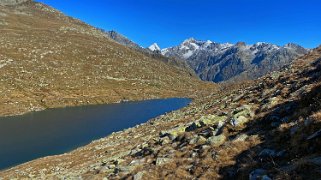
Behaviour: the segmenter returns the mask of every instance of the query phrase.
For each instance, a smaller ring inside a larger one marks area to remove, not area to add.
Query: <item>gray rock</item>
[[[197,125],[194,121],[192,124],[185,128],[185,131],[188,132],[194,131],[200,127],[201,126]]]
[[[239,116],[237,117],[232,119],[231,121],[232,125],[238,127],[242,126],[249,121],[249,118],[247,118],[244,116]]]
[[[319,157],[317,157],[310,160],[308,161],[316,165],[321,166],[321,156]]]
[[[290,135],[293,136],[299,129],[299,127],[297,126],[295,126],[291,128],[290,131]]]
[[[321,137],[321,129],[319,130],[313,134],[308,137],[307,140],[310,140]]]
[[[249,176],[249,180],[263,180],[261,179],[265,178],[265,180],[269,180],[272,179],[267,176],[267,171],[263,169],[257,169],[253,171],[252,171]]]
[[[272,180],[269,176],[265,175],[262,177],[262,180]]]
[[[207,140],[202,136],[195,135],[194,138],[193,138],[189,141],[189,145],[190,144],[196,145],[194,144],[198,145],[205,144]]]
[[[156,163],[157,166],[165,164],[171,161],[171,159],[169,158],[157,158]]]
[[[248,137],[249,136],[245,134],[241,134],[237,136],[234,140],[235,141],[245,141]]]
[[[142,171],[138,172],[138,173],[134,175],[134,180],[142,180],[144,175],[146,172],[145,171]]]
[[[276,153],[277,154],[275,150],[269,149],[263,149],[259,154],[259,156],[263,158],[268,157],[276,157]]]
[[[169,144],[171,141],[169,137],[167,136],[161,139],[161,144],[164,145]]]
[[[304,124],[306,127],[310,125],[313,121],[312,119],[308,118],[306,120],[305,118]]]
[[[207,139],[207,141],[210,145],[214,147],[218,147],[225,143],[226,139],[227,139],[225,135],[222,134],[218,136],[213,136]]]
[[[249,123],[250,118],[254,116],[254,112],[251,110],[251,106],[249,105],[243,105],[243,106],[235,110],[233,113],[234,114],[232,120],[231,118],[231,123],[233,126],[240,127],[244,126],[248,121]]]

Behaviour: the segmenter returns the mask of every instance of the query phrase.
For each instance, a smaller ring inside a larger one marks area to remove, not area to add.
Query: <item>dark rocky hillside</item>
[[[167,57],[163,55],[162,55],[160,51],[153,51],[148,48],[144,48],[140,46],[123,35],[115,31],[106,31],[101,29],[102,32],[106,34],[109,38],[120,44],[133,49],[140,52],[146,56],[159,60],[168,64],[189,72],[190,75],[193,76],[197,77],[197,76],[194,71],[188,64],[186,61],[176,57]]]

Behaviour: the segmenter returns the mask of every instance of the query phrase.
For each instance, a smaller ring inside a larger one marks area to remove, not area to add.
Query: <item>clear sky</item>
[[[68,15],[82,20],[91,25],[108,30],[115,30],[126,36],[130,39],[144,47],[156,42],[163,48],[176,45],[190,37],[202,40],[210,40],[223,43],[226,42],[234,43],[239,41],[243,41],[249,44],[257,42],[268,42],[283,45],[289,42],[294,42],[309,48],[313,48],[321,44],[321,0],[152,0],[42,0],[36,0],[45,3],[63,12]]]

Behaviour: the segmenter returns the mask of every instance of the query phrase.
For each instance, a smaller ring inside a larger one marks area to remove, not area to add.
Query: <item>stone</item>
[[[221,134],[223,130],[223,126],[224,127],[226,123],[224,121],[220,121],[217,126],[217,128],[213,131],[213,135],[215,135],[216,136]]]
[[[201,124],[202,124],[210,126],[217,124],[226,120],[227,118],[227,116],[223,115],[224,116],[209,115],[207,116],[202,116],[200,120],[199,119],[200,123]]]
[[[259,157],[263,158],[270,157],[276,157],[276,151],[271,149],[264,149],[259,153]]]
[[[265,175],[263,175],[262,178],[262,180],[272,180],[269,176]]]
[[[121,172],[128,173],[132,172],[136,167],[134,166],[122,166],[124,167],[119,167],[119,171]],[[117,169],[116,167],[115,171]]]
[[[249,122],[250,118],[253,117],[254,117],[254,113],[251,109],[251,106],[249,105],[243,105],[243,106],[235,110],[233,113],[234,114],[231,120],[231,124],[236,127],[241,127],[245,125],[245,123]]]
[[[185,128],[185,131],[188,132],[194,131],[199,128],[202,127],[194,122],[192,124]]]
[[[308,137],[307,140],[310,140],[321,137],[321,129],[319,130]]]
[[[142,171],[138,172],[138,173],[134,175],[134,180],[142,180],[144,175],[146,172],[145,171]]]
[[[225,143],[226,139],[227,139],[225,135],[222,134],[218,136],[213,136],[207,139],[207,143],[208,143],[212,146],[214,147],[218,147]]]
[[[156,164],[157,166],[165,164],[171,161],[171,159],[169,158],[157,158],[156,160]]]
[[[310,162],[316,165],[321,166],[321,156],[319,157],[317,157],[309,160],[309,162]]]
[[[244,116],[239,116],[237,117],[232,119],[231,122],[233,126],[238,127],[244,126],[245,124],[246,123],[250,120]]]
[[[290,134],[291,136],[295,135],[295,134],[299,129],[299,127],[297,126],[295,126],[290,129]]]
[[[306,118],[304,122],[304,124],[306,127],[310,125],[313,121],[312,119],[308,118]]]
[[[277,152],[276,157],[281,157],[285,156],[286,152],[286,150],[280,150],[282,151]]]
[[[257,169],[253,171],[249,174],[249,180],[260,180],[264,178],[262,177],[269,177],[265,174],[267,174],[267,171],[263,169]],[[268,180],[267,178],[266,180]]]
[[[271,127],[275,127],[273,128],[278,127],[281,125],[281,122],[272,122],[271,125]]]
[[[168,136],[165,137],[161,139],[161,144],[164,145],[169,144],[171,141]]]
[[[189,144],[198,145],[205,144],[207,140],[207,139],[202,136],[198,136],[196,135],[195,137],[190,140]]]
[[[162,137],[169,136],[170,139],[173,140],[177,138],[175,137],[177,137],[185,132],[185,127],[183,126],[179,126],[177,127],[164,132],[161,132],[160,136]]]
[[[269,108],[271,108],[278,104],[280,100],[280,98],[276,97],[274,97],[270,99]]]
[[[245,134],[241,134],[237,136],[234,140],[235,141],[245,141],[248,137],[249,136]]]
[[[131,161],[129,165],[132,166],[144,164],[146,160],[144,158],[142,159],[137,159],[136,161],[136,159],[132,161]]]

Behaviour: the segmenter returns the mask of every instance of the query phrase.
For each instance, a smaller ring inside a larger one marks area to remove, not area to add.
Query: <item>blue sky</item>
[[[239,41],[243,41],[249,44],[257,42],[268,42],[283,45],[289,42],[294,42],[309,48],[313,48],[321,44],[321,0],[208,0],[99,0],[36,0],[45,3],[63,12],[68,15],[82,20],[94,26],[108,30],[115,30],[126,36],[135,42],[145,47],[156,42],[163,48],[176,45],[190,37],[202,40],[211,40],[215,42],[227,42],[234,43]]]

